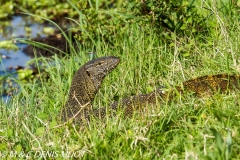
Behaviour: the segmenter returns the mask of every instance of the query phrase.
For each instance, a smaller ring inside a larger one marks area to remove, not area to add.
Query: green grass
[[[240,141],[239,135],[240,115],[239,103],[240,95],[239,91],[222,94],[217,94],[211,97],[197,98],[190,95],[181,98],[177,97],[175,102],[159,104],[149,109],[148,114],[136,113],[133,118],[125,119],[120,115],[113,118],[107,117],[105,122],[92,121],[87,125],[68,125],[55,127],[62,123],[58,121],[58,113],[65,104],[73,75],[81,65],[87,62],[86,54],[90,49],[82,47],[80,52],[70,57],[61,59],[54,57],[55,66],[49,65],[47,61],[42,60],[49,75],[48,81],[40,78],[31,84],[20,82],[21,92],[13,97],[10,103],[1,105],[0,122],[0,156],[10,158],[16,154],[15,159],[21,158],[21,153],[28,154],[33,158],[58,159],[67,159],[67,153],[72,153],[71,159],[77,158],[88,159],[231,159],[239,159]],[[141,26],[137,24],[131,24],[125,33],[114,41],[115,47],[110,46],[100,39],[95,41],[97,57],[112,55],[120,57],[122,61],[117,68],[105,78],[104,82],[94,101],[94,107],[107,106],[115,100],[132,95],[150,92],[162,85],[167,86],[176,85],[183,81],[200,76],[223,73],[239,73],[238,61],[239,57],[239,34],[240,27],[236,25],[230,28],[224,17],[220,17],[223,23],[217,23],[214,32],[211,36],[207,37],[208,43],[198,42],[192,37],[187,38],[175,37],[170,45],[160,38],[153,31],[146,34]]]

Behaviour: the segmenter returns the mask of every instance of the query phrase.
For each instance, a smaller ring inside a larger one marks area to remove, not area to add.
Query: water
[[[4,28],[2,33],[0,33],[0,41],[7,40],[11,40],[15,38],[21,37],[26,38],[33,38],[39,36],[40,34],[42,38],[48,36],[42,32],[43,28],[47,26],[52,26],[48,24],[43,24],[37,23],[32,21],[31,17],[27,16],[13,16],[11,20],[10,26],[6,28]],[[2,61],[0,61],[0,76],[6,75],[9,73],[13,73],[17,70],[14,69],[19,66],[26,67],[26,62],[30,60],[32,58],[28,55],[27,55],[23,52],[23,48],[27,46],[26,44],[19,43],[15,44],[20,48],[16,51],[12,50],[0,49],[0,56],[2,57]],[[31,28],[31,32],[27,32],[24,28]],[[3,95],[4,101],[7,101],[8,97]],[[4,58],[7,57],[9,58]]]

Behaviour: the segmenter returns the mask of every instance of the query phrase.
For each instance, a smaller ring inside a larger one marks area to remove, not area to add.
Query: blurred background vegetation
[[[160,1],[156,0],[95,0],[75,0],[71,1],[57,0],[53,0],[49,1],[43,0],[36,1],[32,0],[21,0],[17,1],[13,0],[4,0],[0,2],[1,7],[0,14],[0,19],[9,19],[12,15],[24,12],[33,14],[50,19],[54,21],[58,22],[67,17],[81,24],[81,28],[77,28],[80,32],[75,37],[83,43],[91,42],[100,36],[105,40],[113,44],[115,38],[125,32],[125,28],[127,28],[129,23],[138,23],[141,25],[144,32],[148,32],[151,27],[151,30],[155,30],[159,37],[166,39],[171,39],[176,36],[187,37],[194,37],[200,40],[207,39],[202,36],[210,35],[214,35],[216,31],[216,20],[214,12],[207,4],[213,4],[220,14],[223,14],[230,21],[235,19],[239,19],[239,8],[240,0],[230,0],[210,1],[194,0],[164,0]],[[44,20],[38,17],[34,17],[35,19]]]

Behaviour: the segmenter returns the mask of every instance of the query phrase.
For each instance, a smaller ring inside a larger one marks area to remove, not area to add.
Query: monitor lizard
[[[188,80],[177,86],[173,89],[165,91],[162,89],[158,89],[150,93],[132,96],[123,99],[117,102],[113,102],[109,107],[93,109],[92,107],[92,103],[97,92],[98,91],[105,76],[109,73],[119,64],[120,60],[119,58],[112,56],[100,58],[90,61],[80,68],[76,73],[73,78],[70,90],[68,99],[66,104],[62,111],[61,119],[66,122],[69,119],[74,118],[75,123],[80,123],[80,121],[84,119],[89,121],[91,117],[104,118],[106,115],[108,109],[109,114],[115,115],[118,110],[123,110],[124,116],[129,117],[132,115],[135,110],[142,109],[148,105],[156,105],[157,101],[171,101],[175,97],[177,93],[182,94],[185,92],[193,92],[196,96],[201,97],[206,94],[211,95],[219,91],[221,93],[236,88],[240,88],[240,76],[235,75],[221,74],[208,76],[204,76]]]
[[[93,60],[90,61],[81,67],[75,74],[72,80],[72,81],[67,102],[61,111],[60,116],[62,121],[66,121],[74,116],[75,121],[77,121],[83,117],[90,117],[86,115],[88,115],[92,107],[91,106],[95,96],[99,89],[106,75],[109,73],[119,64],[120,60],[119,58],[113,56],[109,56],[107,57],[103,57]],[[76,116],[75,116],[80,110],[82,110],[80,114]]]

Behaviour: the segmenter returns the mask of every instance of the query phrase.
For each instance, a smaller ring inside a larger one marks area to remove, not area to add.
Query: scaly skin
[[[76,115],[82,108],[84,105],[84,108],[81,113],[74,118],[76,122],[84,117],[87,118],[89,113],[91,109],[91,105],[97,92],[99,89],[106,75],[109,73],[119,64],[120,60],[119,58],[112,56],[108,56],[110,57],[105,57],[99,58],[95,60],[90,61],[84,65],[77,71],[72,80],[72,82],[67,102],[64,108],[62,109],[61,118],[62,121],[66,121]]]
[[[174,89],[168,91],[164,91],[161,89],[157,89],[156,91],[146,94],[137,95],[129,97],[123,99],[119,102],[115,102],[108,108],[108,112],[112,115],[116,115],[117,110],[121,110],[124,112],[124,116],[126,117],[130,117],[132,116],[134,111],[140,110],[145,108],[148,105],[156,105],[157,102],[166,101],[171,101],[176,95],[176,91],[180,94],[184,94],[184,92],[191,92],[198,97],[201,97],[205,95],[212,95],[218,92],[223,93],[229,90],[238,89],[240,88],[240,76],[234,75],[220,74],[218,75],[204,76],[189,80],[184,82],[180,85],[179,85]],[[102,118],[106,117],[106,108],[101,108],[99,109],[95,109],[93,113],[92,112],[93,117]]]
[[[173,90],[165,91],[158,89],[156,91],[146,94],[137,95],[129,97],[123,99],[119,102],[115,102],[107,108],[92,109],[91,106],[95,96],[100,87],[103,80],[105,76],[109,73],[117,66],[119,62],[119,58],[113,57],[104,57],[89,62],[79,69],[72,80],[72,84],[70,89],[69,98],[63,110],[62,119],[64,122],[71,118],[80,111],[83,105],[88,104],[75,118],[75,123],[80,123],[83,119],[90,120],[91,117],[102,118],[106,117],[106,109],[112,115],[116,115],[116,111],[123,110],[124,117],[130,117],[135,110],[139,110],[143,109],[148,105],[156,105],[157,102],[166,101],[171,101],[176,95],[176,91],[180,94],[184,94],[184,92],[193,92],[196,96],[201,97],[205,95],[212,95],[218,92],[222,93],[236,88],[239,89],[240,87],[240,76],[233,75],[223,74],[208,76],[204,76],[193,79],[186,81],[179,85]]]
[[[179,92],[183,92],[183,90],[195,92],[196,96],[201,97],[206,94],[208,95],[212,95],[217,92],[219,91],[221,93],[226,92],[224,91],[235,89],[235,88],[239,89],[240,87],[240,76],[234,75],[222,74],[218,74],[220,75],[212,75],[204,76],[193,79],[183,82],[182,88],[181,86],[176,87]]]

